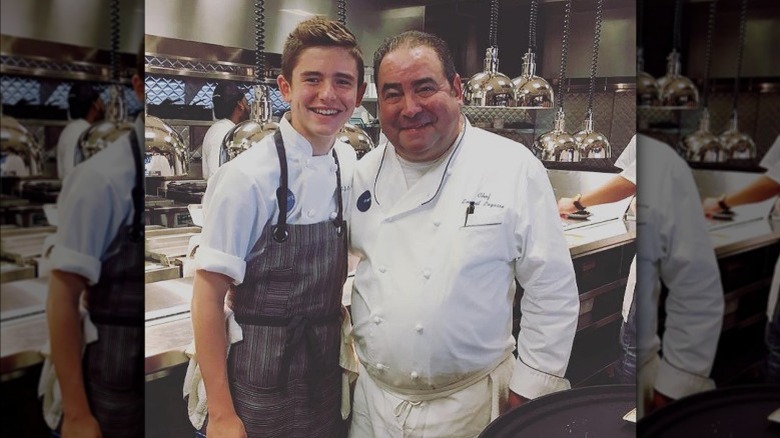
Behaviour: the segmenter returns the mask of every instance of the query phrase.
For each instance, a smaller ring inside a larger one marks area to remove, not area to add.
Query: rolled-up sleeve
[[[557,391],[570,388],[570,383],[564,378],[570,357],[579,314],[579,298],[572,261],[563,233],[562,225],[558,217],[553,190],[540,162],[529,163],[530,171],[523,181],[517,181],[518,193],[518,205],[521,210],[517,216],[515,235],[520,255],[515,262],[515,277],[525,291],[521,302],[522,316],[517,343],[518,358],[510,384],[511,390],[527,398],[533,398]]]
[[[200,246],[196,254],[196,268],[225,275],[231,278],[236,285],[243,283],[246,267],[246,259],[252,248],[258,240],[269,216],[267,204],[269,195],[254,181],[239,168],[228,163],[219,168],[216,174],[210,178],[204,198],[204,221]]]

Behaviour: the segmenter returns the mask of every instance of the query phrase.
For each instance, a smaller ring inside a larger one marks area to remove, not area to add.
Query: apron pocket
[[[270,269],[267,274],[267,287],[262,291],[261,308],[264,315],[271,316],[287,316],[289,313],[291,294],[293,290],[293,286],[294,276],[292,267],[284,269]]]

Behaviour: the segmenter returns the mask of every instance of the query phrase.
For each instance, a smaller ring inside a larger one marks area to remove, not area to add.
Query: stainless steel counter
[[[564,231],[564,235],[566,239],[571,255],[573,259],[632,241],[636,238],[636,225],[634,221],[626,221],[619,219],[613,219],[593,224],[589,224],[585,222],[580,226],[574,228],[568,227]]]
[[[44,313],[37,314],[7,321],[0,322],[0,373],[5,377],[13,373],[42,362],[44,357],[40,354],[40,350],[48,340],[48,331],[46,318]]]
[[[780,219],[757,219],[752,221],[732,223],[714,222],[710,222],[711,228],[709,233],[712,240],[717,258],[721,258],[769,245],[776,242],[780,241]]]

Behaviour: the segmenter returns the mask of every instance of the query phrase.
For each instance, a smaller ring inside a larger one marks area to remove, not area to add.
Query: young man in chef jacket
[[[360,159],[354,176],[350,235],[352,253],[359,257],[351,301],[354,340],[361,367],[355,390],[351,437],[476,436],[499,414],[530,399],[569,388],[566,372],[578,320],[579,300],[572,262],[557,212],[555,198],[544,167],[526,146],[472,126],[461,113],[462,85],[445,42],[434,35],[413,31],[385,40],[374,56],[380,121],[387,141]],[[512,313],[516,279],[524,289],[517,358],[513,358]]]
[[[43,396],[44,418],[50,427],[59,431],[63,437],[142,437],[144,433],[143,320],[144,305],[143,162],[144,116],[139,113],[133,130],[74,168],[65,180],[57,202],[58,226],[54,244],[49,255],[51,269],[46,310],[49,333],[50,357],[46,360],[38,393]],[[133,90],[140,102],[144,99],[144,57],[142,47],[138,54],[137,74],[132,77]],[[86,317],[80,314],[80,301],[86,304]]]
[[[344,202],[349,198],[356,153],[349,145],[336,139],[338,132],[361,101],[365,88],[362,55],[352,32],[336,22],[318,17],[301,22],[288,36],[282,53],[282,73],[277,80],[281,92],[291,109],[280,121],[278,130],[220,168],[210,180],[203,200],[205,216],[201,242],[197,253],[192,306],[195,352],[206,394],[206,412],[190,412],[193,426],[206,436],[255,437],[337,437],[343,435],[345,426],[340,409],[342,397],[342,375],[339,363],[341,340],[341,293],[347,272],[347,239]],[[199,394],[198,390],[189,391],[190,405]],[[187,380],[184,391],[197,383]]]
[[[641,167],[637,198],[637,255],[634,299],[636,303],[638,390],[637,414],[639,418],[679,398],[715,388],[714,381],[709,378],[715,356],[723,318],[724,300],[718,265],[701,206],[699,193],[688,165],[670,146],[644,135],[637,135],[637,161]],[[663,338],[658,337],[658,312],[662,281],[669,291],[664,306],[666,311]]]
[[[234,83],[227,82],[221,82],[215,88],[213,95],[214,115],[217,121],[209,127],[203,139],[202,152],[202,169],[203,179],[207,180],[215,174],[220,165],[220,152],[222,143],[225,136],[235,125],[248,119],[250,114],[250,106],[245,96]]]
[[[718,198],[708,198],[704,200],[703,207],[705,214],[710,216],[722,210],[751,203],[760,202],[780,195],[780,136],[778,136],[771,147],[761,160],[760,166],[768,170],[749,185],[732,194],[725,194]],[[765,380],[769,383],[780,383],[780,298],[780,259],[776,262],[767,307],[767,324],[765,332],[765,340],[768,351]],[[780,213],[776,202],[774,214]]]
[[[68,97],[69,114],[71,119],[60,135],[57,145],[57,164],[58,178],[63,181],[75,166],[76,150],[81,135],[93,124],[103,119],[105,111],[104,105],[98,93],[90,83],[77,82],[71,87]]]

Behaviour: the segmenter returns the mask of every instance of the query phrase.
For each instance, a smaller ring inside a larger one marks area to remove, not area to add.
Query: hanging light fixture
[[[699,102],[699,95],[698,90],[693,82],[688,78],[681,74],[681,54],[679,53],[682,9],[682,0],[676,0],[674,20],[674,28],[673,47],[672,51],[667,58],[667,70],[666,75],[657,80],[660,92],[661,105],[670,109],[692,109],[697,107]]]
[[[182,176],[188,174],[189,170],[190,155],[189,148],[179,133],[169,125],[159,118],[145,114],[145,142],[146,160],[149,164],[155,155],[160,155],[165,157],[170,167],[170,174],[162,176]]]
[[[698,130],[684,137],[681,142],[681,146],[688,161],[703,162],[719,162],[723,161],[727,158],[726,151],[723,147],[718,137],[713,134],[710,130],[710,116],[708,107],[709,89],[709,79],[711,63],[711,43],[714,30],[714,26],[717,0],[713,0],[710,4],[708,19],[708,24],[705,53],[705,68],[703,97],[702,95],[703,110],[700,117]]]
[[[593,129],[593,102],[595,91],[595,79],[597,71],[600,37],[602,20],[603,4],[603,0],[597,0],[594,34],[588,100],[588,107],[582,130],[574,134],[575,139],[579,148],[581,158],[611,158],[612,154],[611,146],[607,136]]]
[[[537,138],[534,144],[534,151],[537,157],[544,161],[575,162],[580,161],[580,152],[575,139],[565,128],[564,98],[563,85],[565,82],[565,78],[568,50],[568,41],[569,25],[571,14],[572,0],[567,0],[565,7],[562,43],[562,49],[560,65],[558,97],[557,103],[558,107],[554,123],[554,129],[546,133]]]
[[[28,176],[38,176],[42,174],[42,161],[43,151],[40,145],[25,127],[13,117],[0,114],[0,154],[2,165],[0,169],[0,177],[15,176],[21,177]]]
[[[264,0],[255,0],[255,59],[256,63],[255,70],[254,100],[251,107],[251,115],[249,119],[233,127],[226,135],[223,140],[220,151],[220,166],[226,162],[231,160],[265,137],[274,133],[279,126],[272,120],[272,106],[269,87],[264,84],[265,70],[264,35]]]
[[[642,26],[644,22],[644,0],[639,0],[638,5],[638,25],[637,33],[638,37],[637,52],[637,106],[641,107],[656,106],[660,105],[660,92],[658,84],[655,78],[644,70],[643,41],[643,31]]]
[[[554,107],[554,94],[552,86],[542,77],[536,76],[536,64],[535,60],[536,42],[536,28],[538,5],[538,0],[531,0],[529,23],[529,49],[523,57],[522,74],[511,80],[515,88],[516,107],[526,109],[549,109]]]
[[[739,40],[738,44],[737,65],[734,86],[733,97],[732,112],[727,130],[721,134],[719,138],[726,152],[727,157],[733,159],[755,159],[757,154],[756,145],[752,138],[746,133],[740,132],[738,128],[738,108],[739,86],[745,38],[746,22],[747,0],[742,0],[741,4],[740,15]]]
[[[497,33],[499,4],[498,0],[491,0],[489,36],[489,46],[486,50],[486,54],[484,62],[484,71],[476,74],[469,79],[464,90],[464,101],[466,105],[473,106],[511,107],[516,105],[516,93],[514,85],[508,76],[498,72],[499,61],[498,56]]]
[[[356,153],[358,160],[375,147],[373,140],[362,128],[348,122],[340,129],[337,135],[337,139],[352,146]],[[338,16],[338,22],[346,27],[346,20],[347,16],[346,5],[346,0],[338,0],[337,4]],[[367,89],[373,89],[373,97],[376,97],[376,87],[373,81],[373,68],[365,68],[364,71],[371,74],[364,74],[364,79],[368,84]],[[365,93],[370,94],[368,90]]]
[[[112,83],[109,87],[109,95],[106,107],[106,118],[90,126],[87,130],[83,132],[78,141],[75,154],[75,163],[79,163],[88,159],[120,137],[133,129],[133,125],[126,121],[126,111],[123,86],[120,85],[119,58],[120,22],[120,9],[119,0],[112,0],[110,7],[111,39],[111,50],[110,55]]]

